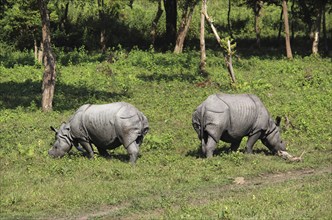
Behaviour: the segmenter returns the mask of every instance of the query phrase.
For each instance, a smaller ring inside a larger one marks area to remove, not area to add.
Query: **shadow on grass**
[[[88,103],[92,104],[98,102],[102,103],[105,102],[111,102],[120,101],[124,97],[130,97],[127,91],[116,92],[112,92],[100,91],[92,89],[82,86],[76,86],[68,85],[58,82],[55,88],[55,95],[53,101],[53,110],[60,111],[74,109],[84,104]],[[6,82],[0,83],[0,109],[14,109],[18,107],[28,108],[35,106],[40,107],[41,97],[41,83],[30,80],[26,80],[25,82]]]
[[[117,160],[125,163],[129,163],[129,159],[130,159],[129,155],[124,153],[119,153],[115,154],[112,152],[108,152],[110,153],[109,156],[103,156],[98,153],[99,152],[94,151],[94,157],[100,157],[105,159],[106,160]],[[76,158],[81,157],[88,158],[88,154],[85,152],[80,152],[75,150],[73,151],[68,152],[68,157],[72,158]],[[139,154],[138,159],[142,157]]]
[[[189,150],[186,154],[187,157],[191,157],[200,158],[205,158],[205,156],[202,151],[201,146],[202,145],[198,145],[198,147],[197,148],[193,150]],[[213,155],[218,155],[231,152],[231,150],[229,146],[225,145],[221,147],[218,147],[214,150]]]
[[[205,156],[202,151],[201,146],[200,144],[197,148],[198,149],[190,150],[186,153],[187,158],[188,157],[203,158],[205,158]],[[213,155],[215,156],[217,155],[228,154],[232,152],[231,148],[227,145],[223,145],[222,147],[218,147],[214,150]],[[260,148],[258,149],[253,149],[253,154],[263,154],[267,156],[270,156],[274,154],[269,150],[267,149],[262,149]],[[243,149],[239,149],[239,150],[241,153],[245,153],[245,150]]]

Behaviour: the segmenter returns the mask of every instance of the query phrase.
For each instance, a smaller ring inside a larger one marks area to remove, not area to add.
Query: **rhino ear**
[[[50,126],[50,129],[56,133],[57,133],[57,129],[56,129],[52,126]]]
[[[148,133],[149,129],[148,127],[146,128],[144,128],[143,133],[144,136]]]
[[[276,126],[280,127],[278,126],[280,126],[281,118],[282,117],[278,116],[276,118]]]

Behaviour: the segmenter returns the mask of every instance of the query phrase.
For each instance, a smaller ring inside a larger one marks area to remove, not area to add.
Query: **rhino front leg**
[[[205,154],[207,158],[211,158],[213,155],[214,150],[215,150],[217,142],[216,144],[216,141],[210,136],[211,135],[205,134],[202,140],[202,150],[204,154]]]
[[[134,142],[130,144],[127,148],[127,151],[130,157],[130,162],[131,164],[135,164],[136,161],[138,157],[139,151],[139,144],[134,141]]]
[[[87,156],[92,159],[94,157],[94,153],[91,145],[89,142],[82,141],[81,143],[80,141],[81,146],[85,149],[88,155]]]
[[[253,152],[253,146],[257,141],[260,138],[261,134],[260,132],[257,133],[252,135],[248,137],[247,143],[246,146],[246,153],[252,154]]]

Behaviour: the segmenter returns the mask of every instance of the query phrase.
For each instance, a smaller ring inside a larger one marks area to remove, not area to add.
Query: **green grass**
[[[42,69],[37,66],[16,66],[12,68],[0,67],[0,177],[0,218],[6,219],[47,218],[74,218],[82,216],[98,219],[118,218],[135,219],[145,218],[156,219],[296,219],[315,218],[328,219],[332,217],[331,200],[331,127],[332,65],[329,59],[310,57],[296,57],[292,62],[282,58],[266,58],[251,57],[233,61],[237,83],[231,86],[223,60],[218,53],[208,52],[208,70],[212,84],[206,87],[195,86],[204,80],[197,72],[200,54],[193,52],[177,55],[134,50],[129,53],[118,52],[116,62],[112,64],[95,62],[59,67],[53,113],[44,113],[39,110],[40,90]],[[304,162],[290,163],[267,153],[267,149],[260,143],[255,144],[255,155],[246,155],[241,152],[227,153],[228,144],[220,143],[214,159],[198,158],[199,141],[191,125],[191,113],[210,94],[221,91],[233,93],[255,93],[261,98],[273,116],[281,115],[283,119],[287,117],[291,124],[282,123],[282,135],[291,154],[300,155],[305,149]],[[112,151],[112,159],[108,160],[98,156],[93,160],[86,159],[73,149],[73,153],[61,159],[48,158],[47,152],[55,138],[49,126],[58,126],[69,117],[83,103],[105,103],[126,100],[138,107],[148,117],[150,128],[141,149],[141,156],[134,167],[127,163],[128,158],[123,147]],[[235,177],[245,177],[245,185],[233,184]]]

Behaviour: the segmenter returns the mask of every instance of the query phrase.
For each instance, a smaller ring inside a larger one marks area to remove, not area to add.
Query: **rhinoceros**
[[[237,150],[244,136],[249,136],[246,145],[246,153],[253,153],[253,146],[259,138],[262,142],[262,143],[274,153],[281,151],[286,151],[285,143],[282,141],[279,128],[281,118],[277,117],[276,123],[272,118],[260,99],[256,95],[248,94],[212,94],[193,112],[192,119],[192,124],[202,144],[202,151],[206,157],[212,157],[217,144],[219,140],[229,143],[231,143],[231,150]]]
[[[79,144],[84,148],[89,158],[93,158],[94,154],[92,144],[96,146],[101,156],[109,156],[107,150],[117,148],[122,144],[129,154],[131,163],[135,163],[137,159],[140,145],[141,145],[144,137],[147,133],[149,129],[148,121],[144,114],[132,105],[124,102],[115,102],[117,103],[103,104],[98,105],[86,104],[80,107],[69,120],[69,122],[62,124],[59,130],[52,127],[51,128],[56,134],[56,140],[52,148],[48,151],[49,155],[56,157],[61,157],[71,150],[72,146],[74,146],[80,150]]]

